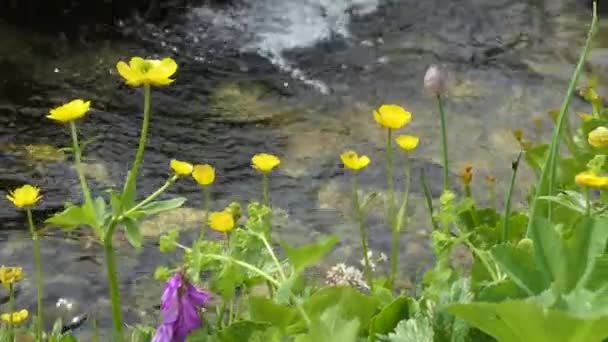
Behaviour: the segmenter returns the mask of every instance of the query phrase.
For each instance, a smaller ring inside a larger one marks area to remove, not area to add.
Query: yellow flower
[[[363,169],[369,165],[370,161],[369,157],[364,155],[360,156],[354,151],[350,150],[341,154],[340,158],[345,166],[349,169],[356,171]]]
[[[122,61],[118,62],[116,66],[119,73],[125,80],[127,85],[138,87],[142,85],[163,86],[171,83],[175,80],[169,78],[177,71],[177,63],[171,58],[165,58],[161,60],[145,59],[139,57],[132,57],[128,65]]]
[[[235,224],[234,218],[229,208],[225,210],[211,213],[208,220],[209,226],[213,229],[217,231],[225,233],[230,232],[234,228]]]
[[[280,159],[274,155],[265,153],[261,153],[253,156],[252,161],[253,166],[255,169],[264,173],[267,173],[271,171],[280,164]]]
[[[198,184],[205,186],[211,185],[215,179],[215,169],[211,165],[207,164],[201,165],[195,165],[193,169],[192,175]]]
[[[410,151],[414,150],[417,146],[419,142],[419,137],[414,136],[410,135],[399,135],[396,139],[397,144],[404,150],[406,151]]]
[[[27,184],[12,191],[10,191],[6,198],[11,201],[16,207],[20,208],[32,206],[36,204],[40,199],[41,197],[39,188],[28,184]]]
[[[7,285],[12,284],[16,282],[21,280],[23,277],[23,271],[21,267],[10,267],[0,266],[0,283]]]
[[[599,176],[592,172],[586,171],[580,173],[575,176],[575,183],[581,186],[592,188],[604,188],[608,186],[608,177],[604,176]]]
[[[68,122],[76,120],[84,116],[90,108],[90,101],[85,101],[81,99],[76,99],[67,103],[55,108],[50,110],[50,115],[47,115],[47,118],[61,122]]]
[[[170,161],[170,166],[174,173],[178,176],[185,176],[190,175],[193,171],[193,165],[187,162],[176,160],[174,159]]]
[[[588,134],[588,143],[593,146],[596,147],[604,147],[608,146],[608,128],[601,126],[596,128]]]
[[[391,129],[397,129],[402,127],[407,124],[411,121],[412,117],[411,113],[400,106],[392,104],[387,105],[383,105],[373,112],[374,118],[377,123],[384,127]]]
[[[460,173],[460,177],[463,184],[463,185],[467,186],[471,183],[473,174],[473,167],[469,165],[463,168]]]
[[[11,313],[4,313],[0,315],[0,318],[7,323],[18,324],[27,319],[27,318],[29,314],[27,310],[24,309],[19,311]]]

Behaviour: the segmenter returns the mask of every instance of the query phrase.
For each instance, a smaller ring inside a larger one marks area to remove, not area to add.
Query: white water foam
[[[330,39],[337,36],[345,38],[350,37],[349,26],[353,16],[368,14],[374,12],[378,6],[380,0],[241,0],[241,2],[227,10],[213,11],[206,8],[195,9],[195,14],[205,20],[211,20],[216,27],[230,30],[233,36],[242,46],[242,51],[249,52],[253,51],[266,58],[283,71],[289,73],[291,77],[315,88],[324,94],[329,91],[328,86],[321,81],[307,77],[305,72],[292,62],[284,57],[284,52],[296,48],[305,48]]]

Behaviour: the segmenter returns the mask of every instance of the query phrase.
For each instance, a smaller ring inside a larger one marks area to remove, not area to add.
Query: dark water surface
[[[293,242],[305,242],[322,233],[337,233],[344,241],[330,260],[357,262],[356,229],[349,221],[348,178],[340,166],[338,155],[349,147],[372,156],[372,166],[361,174],[365,192],[385,190],[383,159],[384,134],[372,120],[371,110],[382,103],[398,103],[413,111],[414,120],[403,132],[421,135],[421,145],[415,153],[414,168],[427,170],[435,196],[439,195],[441,181],[439,122],[433,101],[422,90],[422,77],[429,63],[442,63],[451,71],[450,91],[447,103],[452,172],[469,163],[475,167],[475,192],[484,199],[484,176],[495,175],[501,189],[509,182],[510,162],[519,151],[510,131],[521,126],[530,138],[544,135],[551,127],[545,110],[558,107],[586,33],[589,10],[568,0],[435,0],[425,1],[403,0],[243,0],[224,8],[196,8],[157,27],[134,20],[123,25],[125,38],[111,41],[67,42],[60,37],[29,33],[0,25],[0,185],[0,193],[24,183],[38,184],[44,191],[44,200],[35,213],[39,222],[62,207],[64,200],[79,201],[78,181],[67,156],[58,149],[69,145],[68,130],[45,119],[48,109],[76,97],[92,100],[93,111],[78,124],[85,138],[98,137],[86,149],[87,173],[96,194],[122,183],[135,150],[141,121],[142,91],[124,86],[114,68],[116,61],[135,55],[150,57],[173,56],[178,62],[177,82],[166,88],[154,89],[149,143],[139,185],[145,194],[154,190],[166,180],[170,158],[210,163],[217,167],[218,177],[213,189],[216,209],[238,198],[242,203],[258,197],[260,179],[250,167],[251,155],[264,151],[279,154],[283,163],[271,180],[272,200],[280,212],[278,234]],[[67,237],[52,231],[42,243],[46,282],[45,302],[52,308],[60,297],[75,303],[68,316],[98,312],[102,326],[107,326],[109,313],[102,250],[80,234]],[[185,230],[197,227],[201,218],[199,190],[192,180],[181,180],[166,196],[188,196],[186,208],[147,223],[145,232],[149,239],[142,251],[132,251],[125,242],[117,244],[126,311],[129,322],[154,321],[161,286],[150,278],[155,266],[177,258],[160,254],[155,246],[159,232],[177,225]],[[0,264],[21,264],[29,275],[18,297],[18,305],[32,309],[35,305],[31,252],[23,214],[6,203],[0,207]],[[429,227],[418,182],[414,179],[411,211],[413,218],[403,238],[403,275],[414,280],[430,261],[427,243]],[[381,204],[370,215],[372,250],[388,251],[390,235],[382,220]],[[523,172],[521,182],[530,182],[530,174]]]

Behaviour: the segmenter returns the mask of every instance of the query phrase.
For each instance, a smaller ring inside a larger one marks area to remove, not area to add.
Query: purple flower
[[[210,294],[203,290],[201,290],[190,284],[181,272],[176,272],[167,282],[161,300],[161,311],[163,315],[163,320],[156,332],[152,342],[184,342],[190,332],[200,327],[202,323],[199,314],[199,310],[210,298]]]

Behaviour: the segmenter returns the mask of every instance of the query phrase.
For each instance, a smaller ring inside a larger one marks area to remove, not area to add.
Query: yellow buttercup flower
[[[20,208],[32,206],[34,205],[41,199],[40,190],[39,188],[28,184],[26,184],[8,193],[7,198],[9,200],[17,207]]]
[[[383,127],[391,129],[397,129],[403,127],[411,121],[412,117],[411,113],[398,105],[390,104],[388,105],[383,105],[373,112],[374,117],[375,121]]]
[[[174,79],[169,78],[177,71],[177,63],[171,58],[165,58],[161,60],[148,59],[144,59],[140,57],[132,57],[128,64],[122,61],[118,62],[116,66],[119,73],[125,80],[127,85],[138,87],[142,85],[163,86],[174,82]]]
[[[209,216],[208,223],[211,228],[217,231],[221,232],[226,233],[230,231],[235,227],[235,223],[234,218],[229,208],[225,210],[211,213]]]
[[[193,171],[193,165],[187,162],[177,160],[174,159],[170,161],[170,166],[174,173],[178,176],[186,176],[190,175]]]
[[[21,280],[23,277],[23,271],[21,267],[10,267],[0,266],[0,283],[7,285],[12,284],[16,282]]]
[[[588,134],[588,143],[593,146],[596,147],[604,147],[608,146],[608,128],[601,126],[596,128]]]
[[[255,169],[264,173],[267,173],[271,171],[280,164],[280,159],[274,155],[265,153],[261,153],[253,156],[252,161],[253,166]]]
[[[360,156],[354,151],[350,150],[342,153],[340,157],[345,167],[351,170],[356,171],[363,169],[369,165],[370,161],[369,157],[364,155]]]
[[[419,141],[419,137],[410,135],[400,135],[395,139],[397,143],[403,150],[407,151],[411,151],[415,149],[418,145]]]
[[[600,176],[592,172],[586,171],[580,173],[575,176],[575,182],[577,185],[592,188],[603,188],[608,187],[608,177],[604,176]]]
[[[215,170],[212,165],[206,164],[201,165],[195,165],[193,169],[192,175],[196,182],[202,186],[206,186],[210,185],[214,182],[215,178]]]
[[[19,311],[11,313],[4,313],[0,315],[1,320],[11,324],[18,324],[26,320],[29,314],[27,310],[24,309]]]
[[[76,99],[67,103],[55,108],[50,110],[50,113],[47,118],[61,122],[68,122],[76,120],[84,116],[90,108],[90,101],[85,101],[81,99]]]

